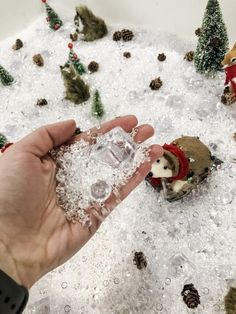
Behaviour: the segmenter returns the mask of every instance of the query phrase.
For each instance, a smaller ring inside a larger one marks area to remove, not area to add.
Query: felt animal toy
[[[222,62],[222,66],[224,67],[226,74],[226,78],[225,85],[231,84],[230,85],[231,92],[234,94],[235,98],[236,96],[236,42],[235,44],[231,50],[226,54],[223,61]]]
[[[164,150],[164,155],[154,163],[151,170],[146,179],[155,189],[159,191],[163,190],[165,198],[169,201],[174,201],[180,199],[191,192],[193,188],[205,179],[209,175],[214,164],[214,158],[207,146],[202,143],[197,137],[184,136],[173,141],[170,145],[166,144],[163,146]]]

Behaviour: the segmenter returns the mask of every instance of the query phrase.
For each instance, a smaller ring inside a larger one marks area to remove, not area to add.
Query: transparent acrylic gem
[[[113,168],[117,168],[121,166],[121,165],[125,165],[132,164],[135,155],[136,145],[131,136],[127,133],[121,128],[116,128],[99,138],[95,146],[92,153],[92,158],[101,163],[108,165]]]
[[[187,257],[184,255],[180,253],[178,253],[170,258],[170,262],[169,267],[170,272],[173,277],[178,277],[182,276],[186,278],[191,277],[193,274],[195,270],[195,265],[189,261]]]
[[[94,201],[100,201],[100,202],[105,200],[110,196],[112,189],[110,185],[106,182],[102,180],[98,180],[97,182],[91,185],[91,196]]]

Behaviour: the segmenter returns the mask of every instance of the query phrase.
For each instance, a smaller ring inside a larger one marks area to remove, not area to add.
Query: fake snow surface
[[[167,143],[182,135],[199,136],[204,143],[212,147],[213,153],[226,162],[197,192],[181,201],[171,204],[159,198],[157,192],[144,182],[112,213],[92,240],[71,260],[46,276],[31,289],[30,302],[25,313],[110,313],[166,313],[170,314],[201,313],[224,313],[223,298],[234,281],[236,273],[236,183],[235,144],[232,138],[235,129],[236,107],[227,108],[219,102],[223,90],[224,74],[220,74],[218,78],[209,80],[195,73],[193,64],[183,60],[185,53],[195,48],[191,44],[182,42],[174,36],[161,33],[154,35],[144,31],[135,31],[135,38],[131,43],[112,42],[112,34],[115,29],[111,29],[107,37],[93,43],[77,42],[74,49],[79,55],[84,65],[95,59],[100,65],[99,73],[83,76],[94,90],[99,89],[106,111],[106,120],[125,114],[136,114],[140,123],[150,123],[155,127],[156,133],[152,140],[153,143]],[[44,124],[71,118],[76,120],[81,129],[86,130],[97,122],[91,118],[90,109],[91,99],[83,105],[76,106],[63,99],[64,86],[60,75],[59,66],[64,64],[68,56],[67,46],[69,33],[75,29],[69,22],[55,34],[45,25],[44,18],[40,19],[34,25],[19,36],[24,42],[24,48],[14,52],[10,48],[16,38],[12,38],[1,43],[0,59],[2,64],[15,76],[16,82],[12,87],[1,87],[0,92],[1,102],[0,131],[6,134],[14,142],[35,128]],[[180,294],[185,283],[193,283],[198,290],[201,297],[201,304],[196,310],[188,310]],[[141,271],[132,263],[134,251],[143,251],[148,261],[147,269]],[[151,91],[149,84],[151,80],[160,76],[163,81],[163,87],[158,91]],[[41,53],[45,60],[45,66],[41,69],[32,63],[32,56],[37,53]],[[38,98],[46,98],[49,102],[48,106],[41,108],[34,106]],[[157,61],[157,54],[163,52],[168,56],[164,63]],[[127,60],[122,56],[124,51],[130,51],[133,57]]]

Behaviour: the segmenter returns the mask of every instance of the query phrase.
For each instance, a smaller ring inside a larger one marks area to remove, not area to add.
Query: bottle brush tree
[[[70,48],[69,57],[69,64],[70,62],[73,66],[76,72],[80,75],[85,74],[83,73],[87,73],[86,72],[85,66],[80,62],[80,60],[77,55],[74,51],[73,49],[73,45],[74,44],[70,43],[68,45],[69,50]]]
[[[55,31],[59,29],[63,24],[62,20],[60,19],[58,15],[52,8],[52,7],[47,4],[47,0],[42,0],[42,1],[45,5],[47,14],[47,18],[46,18],[48,23],[49,23],[50,28]]]
[[[194,59],[194,61],[197,72],[209,75],[214,76],[217,72],[222,70],[221,63],[224,58],[224,56],[228,49],[228,39],[226,27],[223,18],[218,0],[208,0],[207,6],[205,12],[204,19],[203,17],[202,31],[198,41],[197,47]]]
[[[3,146],[4,148],[4,146],[7,142],[7,139],[5,135],[1,133],[0,134],[0,150]]]
[[[8,86],[6,85],[11,85],[14,81],[14,79],[0,64],[0,79],[3,85]]]
[[[100,94],[98,90],[96,90],[93,98],[92,109],[92,115],[97,118],[101,119],[104,115],[105,111],[104,112],[104,107],[101,100]]]

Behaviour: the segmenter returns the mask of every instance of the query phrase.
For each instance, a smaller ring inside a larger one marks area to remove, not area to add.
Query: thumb
[[[24,138],[14,145],[16,149],[17,147],[24,151],[29,152],[35,155],[40,158],[46,155],[49,150],[62,144],[68,140],[72,137],[76,129],[76,124],[74,120],[69,120],[67,121],[61,122],[41,127]]]

